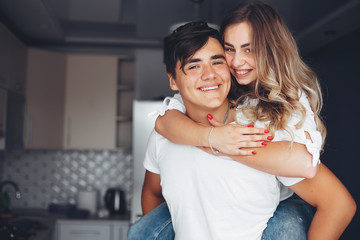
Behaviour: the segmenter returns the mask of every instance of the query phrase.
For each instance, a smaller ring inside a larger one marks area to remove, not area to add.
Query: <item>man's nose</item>
[[[202,78],[203,80],[207,80],[211,79],[215,77],[215,72],[212,66],[205,66],[203,69]]]

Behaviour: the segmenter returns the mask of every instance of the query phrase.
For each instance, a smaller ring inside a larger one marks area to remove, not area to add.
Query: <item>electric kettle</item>
[[[126,212],[125,193],[124,191],[119,188],[111,188],[107,190],[105,194],[104,199],[105,206],[111,215],[118,215],[123,214]]]

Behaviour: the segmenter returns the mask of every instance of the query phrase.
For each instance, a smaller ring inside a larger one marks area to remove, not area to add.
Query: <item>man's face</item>
[[[184,71],[180,68],[181,64],[180,61],[177,62],[175,71],[176,75],[176,79],[169,75],[170,86],[172,90],[178,90],[180,93],[185,104],[187,111],[202,109],[211,109],[216,108],[224,104],[230,89],[231,81],[230,73],[224,55],[224,51],[219,41],[213,38],[209,38],[208,42],[191,57],[185,60]]]

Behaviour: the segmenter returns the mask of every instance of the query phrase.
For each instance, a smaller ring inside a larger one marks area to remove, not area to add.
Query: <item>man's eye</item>
[[[222,61],[217,61],[212,64],[216,65],[219,65],[225,63]]]
[[[189,69],[190,70],[199,68],[199,66],[197,65],[192,65],[194,66],[189,66],[188,70]]]

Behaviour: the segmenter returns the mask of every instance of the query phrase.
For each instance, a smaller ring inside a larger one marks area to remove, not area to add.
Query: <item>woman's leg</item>
[[[314,208],[299,197],[295,195],[290,198],[280,202],[272,218],[269,219],[267,228],[263,232],[262,240],[306,240],[307,238],[307,233],[313,217],[315,212]]]
[[[170,213],[166,201],[141,218],[136,222],[130,226],[128,233],[128,240],[174,240],[175,234],[173,230]]]

